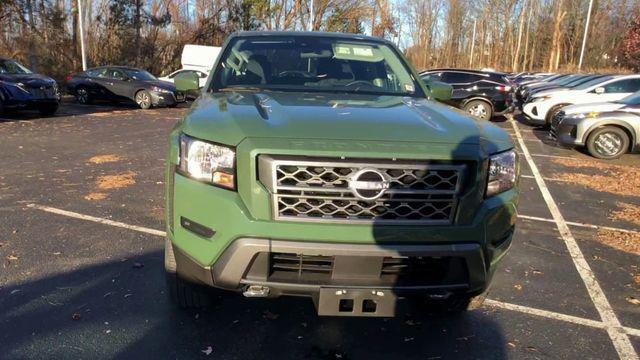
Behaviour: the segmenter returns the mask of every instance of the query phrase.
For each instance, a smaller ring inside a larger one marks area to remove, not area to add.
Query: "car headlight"
[[[229,189],[235,189],[235,152],[232,148],[196,139],[183,134],[180,137],[180,146],[179,169],[181,173],[193,179],[206,182]]]
[[[490,156],[489,163],[488,179],[486,191],[486,197],[493,196],[508,190],[514,187],[517,179],[519,169],[518,166],[518,156],[514,150],[511,150]]]
[[[539,102],[547,100],[551,98],[551,96],[540,96],[542,97],[537,97],[533,98],[530,102]]]
[[[162,88],[157,86],[151,86],[151,91],[162,93],[172,93],[172,91],[167,89]]]

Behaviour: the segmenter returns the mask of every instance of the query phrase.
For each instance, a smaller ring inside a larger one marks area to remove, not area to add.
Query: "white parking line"
[[[546,181],[561,182],[568,182],[568,180],[566,180],[558,178],[552,178],[544,177],[542,178]],[[524,178],[535,179],[535,177],[531,175],[520,175],[520,177]]]
[[[633,234],[640,234],[640,231],[634,230],[625,229],[613,227],[582,223],[576,222],[566,221],[566,225],[567,224],[571,226],[588,228],[595,229],[601,229],[614,231]],[[535,221],[555,223],[555,219],[550,219],[539,217],[524,215],[518,215],[518,218]]]
[[[484,305],[490,307],[494,307],[522,313],[535,316],[558,320],[574,324],[608,330],[610,326],[603,322],[554,312],[500,301],[491,299],[486,299]],[[150,228],[142,227],[102,218],[82,214],[46,206],[34,204],[28,204],[27,207],[77,219],[94,222],[106,225],[118,227],[149,234],[164,237],[166,232]],[[626,334],[640,337],[640,329],[625,327],[619,327],[620,331]]]
[[[551,158],[561,159],[576,160],[580,160],[579,158],[563,156],[554,155],[540,154],[533,153],[529,153],[530,156],[540,157]],[[524,152],[517,152],[521,155],[524,155]],[[522,147],[524,144],[523,142],[520,146],[522,149]],[[516,136],[517,138],[517,133]]]
[[[556,224],[561,236],[565,243],[577,270],[582,279],[597,310],[618,354],[621,359],[638,359],[638,355],[625,332],[620,322],[607,299],[594,274],[579,247],[568,225],[560,211],[533,159],[520,133],[517,123],[512,118],[510,121],[523,154],[534,176],[539,188]]]
[[[28,204],[27,207],[36,209],[73,218],[84,220],[127,229],[150,234],[160,236],[165,236],[166,232],[154,229],[124,223],[107,219],[91,216],[69,211],[59,209],[42,205],[34,204]]]

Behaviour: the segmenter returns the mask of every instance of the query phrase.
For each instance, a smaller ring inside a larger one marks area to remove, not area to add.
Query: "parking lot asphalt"
[[[513,135],[522,157],[520,219],[512,248],[497,273],[485,307],[459,316],[436,315],[409,303],[402,306],[397,318],[383,319],[317,317],[311,301],[305,298],[247,299],[235,294],[221,294],[213,307],[196,311],[182,311],[171,306],[165,296],[163,269],[163,197],[166,138],[174,123],[183,116],[188,108],[138,110],[124,106],[83,106],[65,102],[56,117],[42,118],[33,113],[0,120],[0,152],[3,156],[0,181],[0,358],[12,359],[31,358],[111,358],[116,357],[250,359],[392,359],[510,358],[595,359],[636,358],[640,348],[640,219],[634,209],[639,203],[640,154],[631,154],[610,162],[598,161],[578,151],[554,147],[540,129],[531,128],[518,118],[495,122]]]

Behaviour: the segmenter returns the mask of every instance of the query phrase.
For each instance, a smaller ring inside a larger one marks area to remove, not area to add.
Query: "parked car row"
[[[603,159],[614,159],[626,153],[640,149],[640,74],[623,75],[601,74],[554,74],[535,81],[522,82],[517,88],[515,94],[524,117],[530,124],[549,128],[550,137],[565,146],[585,148],[588,153],[595,157]]]
[[[67,76],[63,88],[52,78],[44,75],[34,73],[25,66],[14,60],[0,57],[0,113],[11,110],[36,110],[45,116],[53,115],[58,109],[63,90],[74,96],[79,104],[90,104],[97,101],[126,102],[133,103],[143,109],[162,106],[173,107],[179,103],[185,101],[185,95],[182,91],[178,91],[173,83],[160,80],[145,70],[123,66],[103,66]],[[194,76],[206,79],[206,75],[198,73]]]

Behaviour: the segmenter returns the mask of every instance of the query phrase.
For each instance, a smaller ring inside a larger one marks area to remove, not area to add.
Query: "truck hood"
[[[566,115],[579,113],[600,112],[605,112],[614,111],[624,107],[626,105],[621,103],[609,102],[603,102],[599,103],[595,103],[581,104],[569,106],[562,108]]]
[[[235,146],[245,138],[257,137],[265,138],[356,140],[385,141],[483,145],[488,152],[505,150],[513,146],[506,132],[488,122],[474,119],[454,108],[428,100],[396,96],[287,92],[259,92],[239,91],[219,93],[205,93],[193,104],[183,123],[183,131],[192,136]]]

